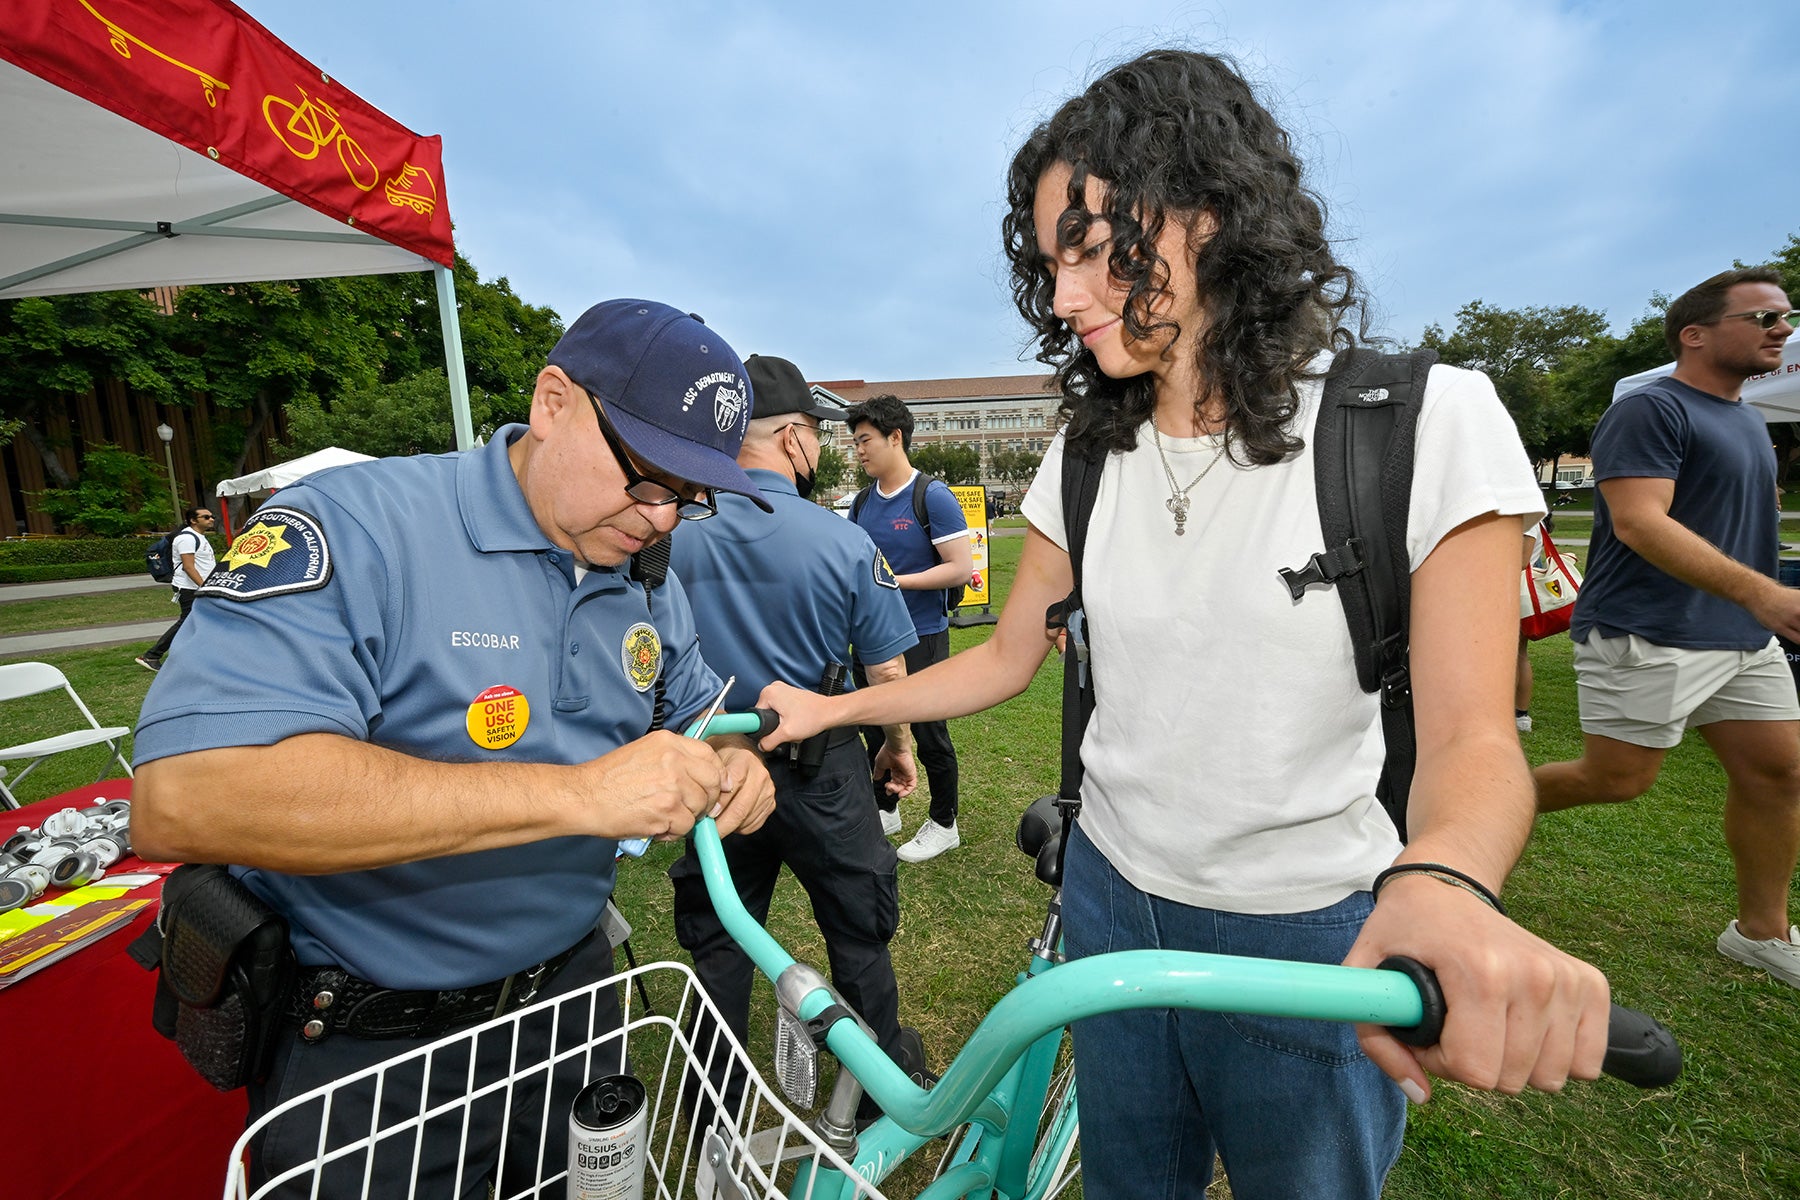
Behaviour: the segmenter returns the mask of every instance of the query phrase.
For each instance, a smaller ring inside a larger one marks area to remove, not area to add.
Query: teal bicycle
[[[1044,921],[1016,985],[986,1016],[932,1088],[922,1088],[892,1062],[819,971],[797,961],[751,918],[738,900],[712,820],[699,820],[691,834],[712,902],[726,928],[774,985],[778,1004],[774,1075],[794,1107],[809,1108],[820,1074],[816,1053],[827,1049],[842,1065],[823,1110],[808,1122],[779,1099],[682,964],[651,964],[475,1027],[293,1101],[263,1122],[307,1104],[321,1116],[317,1160],[256,1190],[255,1195],[366,1196],[370,1162],[386,1153],[421,1161],[421,1147],[434,1138],[461,1137],[470,1180],[491,1182],[495,1197],[576,1197],[565,1170],[568,1099],[583,1082],[627,1062],[648,1095],[641,1188],[620,1197],[844,1200],[881,1196],[880,1185],[937,1138],[947,1142],[921,1200],[993,1195],[1002,1200],[1049,1200],[1079,1177],[1078,1102],[1067,1049],[1068,1025],[1085,1017],[1135,1008],[1184,1008],[1388,1025],[1412,1044],[1431,1045],[1443,1023],[1443,1000],[1429,969],[1405,959],[1371,969],[1168,951],[1129,951],[1064,962],[1059,950],[1061,841],[1072,815],[1046,796],[1025,813],[1018,840],[1051,890]],[[1680,1050],[1668,1031],[1645,1015],[1614,1005],[1605,1071],[1641,1087],[1662,1087],[1680,1074]],[[705,733],[763,735],[775,724],[773,714],[728,714],[713,718]],[[332,1110],[367,1111],[367,1134],[332,1145],[323,1133]],[[249,1197],[245,1167],[258,1124],[240,1139],[226,1196]],[[662,1014],[639,1002],[647,978],[680,998]],[[854,1118],[865,1088],[886,1114],[859,1131]],[[727,1101],[717,1082],[736,1072],[747,1081],[741,1096]],[[619,996],[623,1020],[596,997]],[[475,1068],[497,1048],[500,1070]]]

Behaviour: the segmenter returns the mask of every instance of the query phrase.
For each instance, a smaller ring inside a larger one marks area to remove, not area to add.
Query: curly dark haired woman
[[[1150,946],[1364,965],[1408,953],[1438,970],[1452,1013],[1440,1046],[1415,1053],[1376,1029],[1165,1010],[1112,1014],[1075,1027],[1086,1195],[1200,1196],[1219,1154],[1239,1200],[1293,1195],[1376,1196],[1400,1147],[1406,1098],[1427,1098],[1427,1072],[1508,1093],[1597,1075],[1607,1026],[1607,986],[1599,972],[1525,932],[1456,881],[1457,872],[1497,892],[1522,849],[1534,812],[1530,778],[1510,715],[1521,526],[1542,516],[1541,495],[1514,428],[1485,376],[1433,367],[1418,422],[1407,550],[1412,570],[1411,665],[1419,744],[1405,847],[1374,795],[1384,756],[1377,699],[1359,690],[1343,608],[1328,588],[1292,600],[1277,572],[1320,548],[1313,462],[1306,446],[1333,351],[1355,344],[1356,282],[1330,251],[1321,202],[1307,190],[1290,139],[1226,59],[1163,49],[1113,68],[1034,130],[1011,164],[1004,232],[1016,303],[1061,384],[1067,421],[1023,504],[1030,526],[1010,599],[991,640],[915,677],[831,701],[774,686],[762,700],[783,712],[783,737],[829,725],[952,717],[1023,691],[1047,652],[1041,614],[1072,588],[1059,478],[1069,447],[1106,454],[1082,570],[1098,703],[1082,744],[1084,806],[1067,853],[1062,904],[1070,956]],[[1395,862],[1441,863],[1453,872],[1401,874],[1372,896],[1374,876]]]

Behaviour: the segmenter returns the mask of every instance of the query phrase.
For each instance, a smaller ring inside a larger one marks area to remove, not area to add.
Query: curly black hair
[[[1166,224],[1210,213],[1218,229],[1196,252],[1196,284],[1207,325],[1194,348],[1201,379],[1223,400],[1233,459],[1260,465],[1279,461],[1305,444],[1290,426],[1298,407],[1297,381],[1309,377],[1307,365],[1320,348],[1348,349],[1366,330],[1366,312],[1353,272],[1336,260],[1326,236],[1324,202],[1306,186],[1289,135],[1263,106],[1231,60],[1202,52],[1160,48],[1113,68],[1035,128],[1010,164],[1002,230],[1016,308],[1037,334],[1037,360],[1055,369],[1070,444],[1107,450],[1128,451],[1155,404],[1155,380],[1148,375],[1112,380],[1053,310],[1054,282],[1039,250],[1033,208],[1039,178],[1059,161],[1072,169],[1068,206],[1058,223],[1056,245],[1079,248],[1094,220],[1107,220],[1111,228],[1110,272],[1129,288],[1122,316],[1125,330],[1139,340],[1177,323],[1152,315],[1151,306],[1167,287],[1168,267],[1154,245]],[[1090,175],[1102,186],[1104,212],[1089,212],[1084,197]],[[1205,394],[1194,397],[1198,415]]]

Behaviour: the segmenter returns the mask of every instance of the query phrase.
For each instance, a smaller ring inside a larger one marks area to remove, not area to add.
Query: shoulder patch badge
[[[899,586],[897,580],[882,550],[876,549],[873,561],[873,578],[878,585],[890,589],[897,590]]]
[[[659,636],[654,626],[643,621],[628,628],[623,638],[621,650],[623,667],[634,688],[640,693],[649,691],[659,672],[662,649]]]
[[[323,531],[315,518],[299,510],[278,506],[266,506],[255,513],[249,527],[235,539],[196,594],[241,601],[319,589],[329,582],[332,574],[331,556]]]

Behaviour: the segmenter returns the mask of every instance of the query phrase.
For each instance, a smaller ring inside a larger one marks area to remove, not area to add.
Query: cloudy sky
[[[1023,326],[1010,306],[998,239],[1002,178],[1010,155],[1032,125],[1106,66],[1157,44],[1223,50],[1237,56],[1297,139],[1314,185],[1329,201],[1333,234],[1376,298],[1375,331],[1409,339],[1474,298],[1503,306],[1581,304],[1600,309],[1622,330],[1657,291],[1676,292],[1739,259],[1763,261],[1800,229],[1800,155],[1794,148],[1800,60],[1778,8],[1653,0],[1320,3],[1127,0],[776,4],[619,0],[239,0],[278,36],[406,126],[444,137],[447,192],[460,247],[485,277],[506,276],[520,295],[570,318],[599,298],[643,295],[700,312],[740,350],[791,357],[811,379],[891,379],[1022,373]]]

